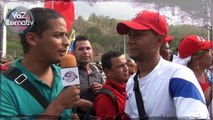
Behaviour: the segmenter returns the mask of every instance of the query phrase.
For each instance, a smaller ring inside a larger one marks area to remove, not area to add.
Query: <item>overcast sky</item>
[[[102,15],[107,16],[111,18],[114,18],[122,20],[128,20],[134,17],[136,13],[142,10],[146,10],[159,11],[157,10],[156,10],[156,6],[153,4],[142,4],[141,7],[136,7],[130,2],[100,2],[92,3],[92,5],[88,2],[74,2],[75,9],[75,13],[76,17],[79,16],[83,16],[83,18],[87,19],[90,14],[94,13],[98,15]],[[191,19],[189,18],[185,18],[184,22],[180,19],[181,17],[173,14],[174,11],[170,11],[170,9],[168,8],[164,8],[159,10],[160,13],[166,16],[169,23],[170,24],[189,24],[191,23]],[[35,7],[37,6],[42,7],[44,3],[40,2],[8,2],[7,4],[8,8],[12,9],[13,8],[19,6],[23,6],[29,8]],[[180,10],[178,7],[177,8],[175,11],[175,12],[179,12]]]
[[[134,17],[136,14],[137,13],[142,10],[147,10],[157,11],[159,10],[156,10],[156,6],[153,4],[147,3],[149,4],[142,4],[141,7],[136,7],[133,5],[138,3],[131,4],[133,3],[129,2],[97,2],[91,6],[90,6],[88,2],[74,2],[75,6],[75,10],[76,16],[83,16],[86,20],[90,14],[93,13],[100,15],[109,16],[110,18],[114,18],[122,20],[128,20]],[[165,8],[158,11],[161,12],[160,13],[166,16],[169,23],[169,24],[173,23],[174,24],[189,24],[191,23],[190,18],[186,18],[185,22],[180,19],[182,17],[175,15],[173,15],[172,11],[169,11],[169,8]],[[181,10],[178,8],[177,7],[176,12],[178,12]]]

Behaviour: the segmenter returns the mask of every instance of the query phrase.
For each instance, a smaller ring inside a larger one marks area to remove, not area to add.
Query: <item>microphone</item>
[[[76,59],[73,55],[64,55],[61,59],[61,75],[62,85],[65,87],[72,85],[78,85],[80,84],[79,77],[78,69]]]
[[[66,87],[73,85],[78,85],[80,84],[79,75],[76,59],[73,55],[64,55],[61,59],[60,63],[61,65],[61,76],[62,84],[65,88]],[[75,108],[72,109],[72,110],[75,115],[77,113],[77,109]]]

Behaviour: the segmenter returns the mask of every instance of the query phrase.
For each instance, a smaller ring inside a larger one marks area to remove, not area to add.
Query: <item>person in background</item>
[[[205,99],[208,107],[209,103],[210,105],[211,99],[211,93],[210,95],[211,88],[211,84],[208,79],[208,78],[205,73],[205,70],[209,68],[211,66],[212,56],[212,50],[211,52],[212,45],[213,43],[208,41],[207,41],[201,37],[196,35],[191,35],[184,37],[184,38],[180,43],[178,46],[178,51],[179,57],[174,60],[178,62],[175,62],[186,66],[190,68],[194,73],[202,89],[205,96]]]
[[[104,83],[104,80],[102,76],[97,68],[91,64],[90,64],[92,60],[93,56],[93,52],[92,47],[88,38],[84,36],[81,35],[77,36],[73,46],[74,46],[73,54],[76,58],[78,66],[80,83],[80,87],[81,91],[80,96],[81,98],[88,101],[77,109],[77,112],[81,120],[82,119],[90,119],[86,117],[89,117],[91,114],[91,117],[95,115],[94,112],[95,111],[91,111],[95,97],[96,97],[96,95],[102,87]]]
[[[55,65],[60,62],[60,60],[65,54],[67,46],[69,46],[69,42],[67,36],[67,30],[66,23],[64,19],[61,14],[51,9],[41,8],[33,8],[29,10],[35,20],[36,25],[34,24],[29,31],[25,31],[19,34],[24,53],[24,57],[22,59],[18,59],[14,61],[13,66],[19,69],[23,73],[28,82],[32,84],[44,97],[49,103],[48,108],[43,107],[29,92],[20,86],[26,82],[25,79],[17,77],[14,81],[9,79],[3,74],[1,74],[0,84],[1,90],[1,95],[0,99],[1,103],[0,108],[0,116],[9,119],[13,117],[23,117],[27,119],[35,119],[35,116],[41,117],[41,114],[44,118],[42,119],[59,119],[60,116],[63,119],[71,119],[72,112],[71,108],[76,107],[81,104],[80,94],[80,90],[79,86],[71,86],[64,89],[61,82],[60,72],[60,68]],[[21,82],[16,80],[21,80],[19,79],[23,79]]]
[[[213,59],[212,62],[211,66],[207,69],[205,70],[205,74],[206,74],[210,83],[213,84]]]
[[[6,55],[3,57],[1,57],[0,70],[1,72],[0,73],[1,73],[11,67],[13,63],[14,59],[11,55]]]
[[[100,72],[104,71],[103,70],[103,69],[100,62],[95,62],[95,66],[97,67]]]
[[[128,43],[128,48],[129,56],[136,61],[139,69],[136,75],[132,75],[129,79],[127,83],[126,89],[127,93],[127,97],[125,109],[125,113],[132,119],[147,119],[151,117],[156,117],[160,119],[166,119],[170,117],[176,117],[180,119],[208,119],[209,115],[202,90],[195,76],[191,70],[187,67],[170,62],[164,59],[160,55],[160,49],[164,43],[165,38],[168,33],[168,25],[165,17],[156,12],[145,10],[141,11],[130,21],[119,22],[116,29],[119,34],[123,35],[127,34],[129,38]],[[140,106],[144,106],[144,108]]]
[[[124,112],[125,104],[127,95],[125,90],[126,86],[126,83],[129,77],[129,71],[127,61],[125,55],[122,54],[122,53],[114,51],[109,51],[111,52],[104,53],[101,59],[103,69],[106,76],[106,82],[103,88],[106,88],[112,91],[115,96],[117,100],[118,106],[118,110],[116,113],[116,109],[114,104],[112,100],[108,95],[104,94],[99,94],[96,98],[94,104],[94,108],[96,113],[96,117],[100,118],[104,120],[112,120],[119,119],[119,115],[122,115]]]
[[[160,49],[160,54],[162,57],[163,58],[166,60],[170,61],[172,58],[172,51],[171,51],[169,43],[173,40],[174,36],[169,36],[165,38],[165,42],[164,43]]]
[[[102,62],[96,62],[95,65],[98,69],[102,76],[104,80],[105,83],[106,77],[104,73],[103,70],[101,63]]]
[[[128,59],[127,62],[128,68],[129,66],[129,71],[130,75],[132,75],[137,72],[138,68],[137,65],[133,59]]]

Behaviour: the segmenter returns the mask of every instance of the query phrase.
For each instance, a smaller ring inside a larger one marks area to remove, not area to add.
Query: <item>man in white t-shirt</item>
[[[134,59],[137,62],[139,69],[138,73],[131,76],[127,83],[126,91],[128,96],[125,108],[125,111],[130,118],[138,118],[142,119],[143,116],[139,115],[142,107],[138,107],[135,96],[136,85],[137,81],[139,85],[139,90],[142,96],[142,100],[144,105],[145,112],[147,117],[167,118],[174,117],[190,119],[208,119],[209,116],[204,97],[201,88],[198,83],[195,76],[191,70],[186,67],[164,60],[160,55],[160,49],[163,44],[165,39],[168,33],[168,25],[165,17],[156,12],[147,11],[145,10],[137,14],[131,21],[127,21],[118,23],[117,28],[117,32],[122,35],[128,34],[129,38],[128,43],[128,49],[130,57]]]

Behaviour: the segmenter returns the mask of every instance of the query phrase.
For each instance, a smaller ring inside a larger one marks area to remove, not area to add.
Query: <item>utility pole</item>
[[[212,31],[212,26],[213,28],[211,20],[212,13],[212,9],[211,11],[212,8],[212,5],[211,0],[208,0],[207,3],[207,13],[209,21],[207,22],[209,22],[208,25],[210,26],[207,26],[208,32],[208,40],[212,40],[211,41],[213,40]],[[213,108],[212,109],[213,105],[213,98],[212,94],[210,94],[210,98],[212,102],[211,103],[210,108],[209,106],[210,111],[209,109],[210,113],[209,111],[210,115],[210,119],[213,119],[213,110],[212,112]],[[213,92],[213,88],[211,85],[210,93],[212,93]],[[213,77],[211,73],[210,79],[212,79]],[[213,42],[212,45],[213,46]],[[212,48],[213,51],[213,47]]]
[[[210,14],[209,18],[210,20],[210,40],[213,40],[213,39],[212,31],[213,33],[212,28],[213,30],[212,26],[213,28],[211,20],[212,15],[212,11],[211,8],[212,10],[212,5],[211,0],[209,0],[209,4]]]
[[[4,57],[6,54],[6,39],[7,35],[6,37],[7,33],[6,35],[7,31],[6,26],[3,22],[2,27],[2,53],[1,57]],[[2,20],[5,20],[7,11],[7,3],[5,0],[3,3],[3,15]]]
[[[212,10],[211,11],[212,6],[211,3],[212,5],[211,0],[208,0],[207,3],[207,12],[208,22],[207,26],[208,32],[208,40],[213,40],[212,37],[212,27],[211,18],[212,14],[211,16]]]
[[[124,54],[126,54],[126,41],[125,36],[127,35],[123,35],[124,39]]]

